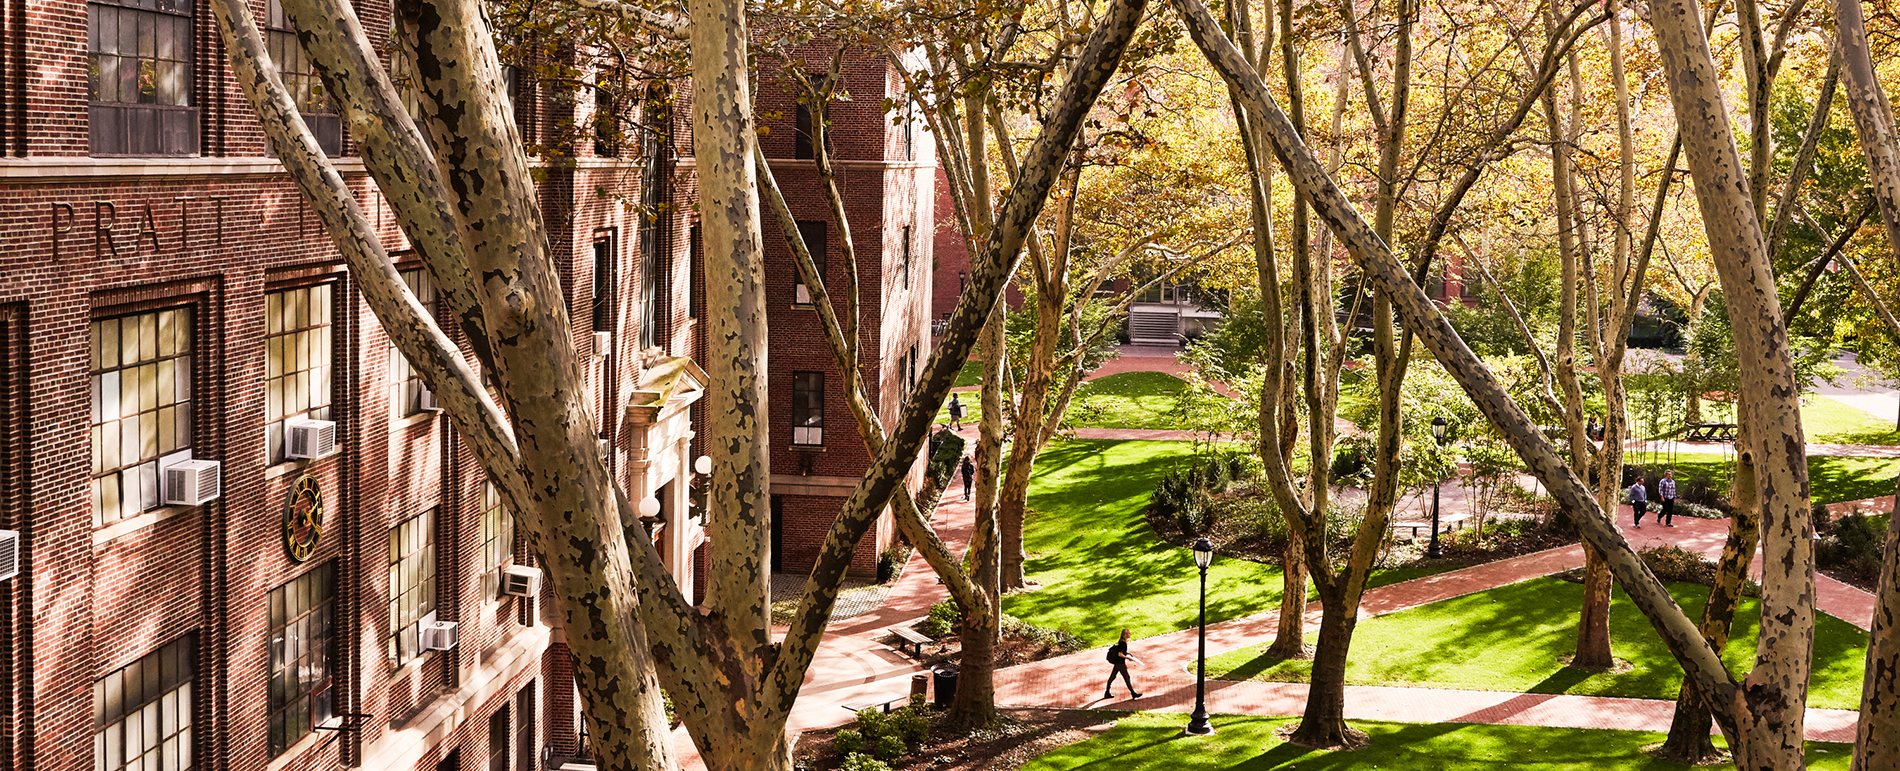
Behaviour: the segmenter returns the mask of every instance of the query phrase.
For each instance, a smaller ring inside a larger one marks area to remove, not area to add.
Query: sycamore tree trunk
[[[278,78],[247,5],[217,1],[213,7],[235,74],[290,172],[356,274],[374,313],[449,408],[455,426],[482,460],[552,568],[554,592],[569,623],[594,624],[596,633],[574,641],[575,655],[599,677],[583,677],[580,686],[614,724],[597,738],[613,758],[608,768],[675,768],[646,639],[624,601],[634,596],[616,505],[598,452],[571,432],[526,427],[512,432],[456,350],[395,278],[392,264],[356,201],[309,134]],[[530,192],[523,207],[519,194],[526,163],[489,165],[516,193],[479,201],[458,195],[467,179],[452,156],[446,181],[389,83],[351,10],[333,5],[288,3],[286,7],[301,28],[324,30],[306,37],[319,70],[359,135],[365,158],[430,267],[469,337],[503,382],[527,381],[509,403],[517,416],[578,407],[561,386],[579,382],[559,305],[526,314],[495,313],[468,277],[478,265],[496,268],[483,294],[501,286],[528,296],[556,288],[534,247],[546,247]],[[438,94],[444,81],[461,84],[458,106],[466,110],[448,128],[468,133],[468,148],[519,152],[519,142],[497,122],[493,90],[467,88],[497,70],[484,26],[459,36],[440,29],[466,20],[467,6],[428,6],[431,25],[416,30],[424,52],[448,61],[423,88]],[[555,492],[544,484],[548,465],[565,463],[572,483]],[[542,535],[551,531],[603,546],[583,555]],[[626,593],[576,602],[582,583],[627,589]],[[528,256],[514,264],[501,241],[516,239]],[[463,229],[472,223],[490,229],[487,237],[472,237]],[[490,349],[490,331],[507,344]]]
[[[1667,0],[1651,7],[1684,146],[1742,362],[1754,362],[1740,371],[1742,418],[1751,428],[1737,454],[1751,454],[1761,506],[1764,563],[1761,633],[1755,665],[1737,698],[1740,721],[1734,743],[1738,769],[1799,768],[1803,763],[1803,726],[1812,650],[1814,573],[1807,471],[1798,390],[1760,219],[1747,189],[1732,183],[1741,177],[1740,162],[1708,44],[1692,2]]]
[[[581,695],[608,768],[674,768],[653,676],[666,685],[711,769],[783,769],[791,764],[784,727],[855,546],[908,470],[982,320],[989,317],[1065,152],[1133,34],[1142,4],[1118,2],[1095,30],[998,218],[1001,224],[974,262],[971,287],[900,420],[830,531],[792,628],[775,648],[764,627],[764,466],[763,321],[758,206],[753,179],[743,8],[717,2],[695,3],[693,20],[668,28],[695,40],[695,130],[713,306],[731,310],[712,319],[709,364],[717,383],[711,399],[714,454],[714,613],[704,615],[684,600],[604,469],[526,160],[504,99],[490,35],[475,3],[466,1],[398,7],[416,51],[435,149],[423,145],[347,7],[299,27],[343,29],[356,45],[355,60],[318,65],[326,81],[367,83],[372,94],[349,104],[346,88],[331,86],[348,109],[352,130],[395,149],[371,167],[410,234],[451,233],[419,248],[466,328],[477,319],[476,347],[490,340],[493,374],[514,426],[503,424],[479,383],[399,283],[362,211],[306,131],[276,78],[248,9],[228,2],[215,10],[241,82],[295,178],[364,283],[366,296],[397,344],[445,403],[543,553],[580,673]]]
[[[1558,215],[1560,252],[1564,265],[1564,294],[1558,345],[1558,374],[1565,398],[1567,419],[1574,414],[1572,459],[1577,468],[1592,468],[1595,472],[1598,501],[1606,501],[1614,512],[1620,477],[1612,478],[1609,448],[1620,439],[1620,430],[1611,434],[1612,417],[1605,415],[1605,439],[1602,451],[1591,452],[1590,438],[1584,435],[1582,394],[1576,374],[1575,342],[1577,317],[1583,316],[1586,335],[1594,338],[1596,302],[1593,294],[1578,295],[1589,269],[1584,263],[1590,259],[1578,207],[1573,152],[1581,134],[1579,123],[1580,78],[1575,54],[1567,58],[1571,88],[1567,127],[1559,128],[1558,112],[1552,112],[1551,123],[1555,143],[1552,154],[1553,188]],[[1614,666],[1608,623],[1613,576],[1601,553],[1586,543],[1583,600],[1580,608],[1575,650],[1568,665],[1588,670],[1605,671]],[[1548,105],[1553,110],[1564,101],[1553,96]],[[1557,10],[1552,6],[1546,18],[1554,19]],[[1547,27],[1555,35],[1554,22]]]
[[[1738,473],[1731,524],[1700,625],[1701,632],[1712,648],[1719,651],[1726,647],[1746,572],[1756,552],[1760,534],[1757,496],[1753,486],[1739,484],[1753,476]],[[1667,739],[1657,753],[1663,757],[1697,765],[1720,755],[1711,738],[1711,710],[1692,682],[1685,680],[1680,690]]]
[[[1263,115],[1282,166],[1349,250],[1370,281],[1393,297],[1401,316],[1563,506],[1577,513],[1583,538],[1601,550],[1636,605],[1715,707],[1717,719],[1734,739],[1746,769],[1792,767],[1799,763],[1801,713],[1812,638],[1812,613],[1799,604],[1812,593],[1812,555],[1805,543],[1806,499],[1805,463],[1798,456],[1801,435],[1785,335],[1776,344],[1777,314],[1760,296],[1774,287],[1758,247],[1751,263],[1745,250],[1717,250],[1731,294],[1755,294],[1733,307],[1739,320],[1754,324],[1742,356],[1766,365],[1744,372],[1745,388],[1760,392],[1771,407],[1760,411],[1769,436],[1747,450],[1771,461],[1765,489],[1764,526],[1770,545],[1763,628],[1757,663],[1745,691],[1731,676],[1691,622],[1619,534],[1585,487],[1483,364],[1468,349],[1372,231],[1292,129],[1265,86],[1248,68],[1199,0],[1176,0],[1191,36],[1226,82],[1240,92],[1248,109]],[[1694,94],[1700,103],[1719,109],[1721,101],[1698,24],[1686,24],[1701,53],[1700,82],[1712,92]],[[1727,144],[1730,160],[1735,154],[1726,123],[1684,119],[1685,132],[1715,129],[1699,143]],[[1759,241],[1760,228],[1733,216],[1710,223],[1711,240],[1720,242],[1717,224]],[[1685,45],[1679,21],[1658,25],[1672,59],[1680,59]],[[1709,148],[1690,146],[1690,157],[1699,174],[1712,174]],[[1699,179],[1699,194],[1718,186]],[[1684,16],[1686,10],[1670,5],[1668,12]],[[1671,77],[1678,89],[1687,78]]]
[[[1870,637],[1853,769],[1860,771],[1900,767],[1900,515],[1889,521]],[[1860,0],[1835,0],[1836,54],[1839,58],[1849,108],[1853,115],[1890,245],[1900,242],[1900,142],[1894,128],[1893,111],[1873,68]]]

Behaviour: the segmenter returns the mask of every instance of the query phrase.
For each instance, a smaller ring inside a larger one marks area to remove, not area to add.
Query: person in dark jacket
[[[963,407],[957,394],[953,393],[950,401],[948,405],[948,412],[950,420],[950,425],[953,430],[961,430],[962,426]]]
[[[960,471],[962,477],[964,490],[963,491],[965,501],[970,501],[976,468],[970,456],[966,453],[961,460]]]
[[[1642,520],[1645,515],[1647,506],[1647,495],[1643,477],[1638,474],[1634,483],[1628,490],[1629,498],[1634,516],[1635,528],[1640,529]]]
[[[1143,663],[1128,653],[1130,630],[1125,628],[1121,632],[1119,641],[1107,650],[1107,659],[1112,666],[1105,689],[1105,699],[1112,698],[1112,685],[1116,675],[1120,674],[1133,698],[1140,698],[1142,694],[1134,690],[1127,666],[1131,661],[1137,664]]]

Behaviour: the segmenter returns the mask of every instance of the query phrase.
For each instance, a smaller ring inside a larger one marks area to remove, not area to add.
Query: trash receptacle
[[[958,670],[955,666],[944,665],[933,669],[934,705],[940,709],[946,709],[950,707],[956,690],[958,678]]]
[[[927,697],[930,677],[927,674],[920,673],[913,675],[911,681],[910,696],[913,701],[921,701]]]

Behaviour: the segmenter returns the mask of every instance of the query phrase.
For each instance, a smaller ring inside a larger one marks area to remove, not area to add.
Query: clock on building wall
[[[323,496],[318,481],[310,475],[303,475],[292,484],[286,500],[283,524],[284,544],[288,555],[293,561],[302,562],[313,556],[322,535],[325,511]]]

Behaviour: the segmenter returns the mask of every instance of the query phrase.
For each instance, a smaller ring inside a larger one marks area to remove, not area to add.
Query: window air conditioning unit
[[[594,331],[593,336],[594,356],[605,356],[610,352],[612,345],[613,333],[609,331]]]
[[[614,449],[611,439],[600,439],[598,442],[598,448],[602,457],[611,463]]]
[[[442,411],[442,407],[438,403],[432,391],[423,387],[418,395],[418,401],[419,409],[423,411],[436,412]]]
[[[454,649],[459,644],[459,626],[458,622],[435,621],[422,623],[420,631],[421,646],[424,650],[433,651],[444,651]]]
[[[504,596],[534,597],[539,594],[543,573],[542,569],[523,566],[509,566],[502,569],[501,591]]]
[[[0,581],[11,579],[20,573],[22,537],[18,531],[6,530],[0,530]]]
[[[291,458],[304,459],[315,459],[328,456],[336,451],[336,423],[332,421],[305,419],[294,419],[286,422],[285,429],[286,455]]]
[[[221,493],[221,463],[217,461],[186,459],[164,466],[162,476],[164,504],[195,506],[204,504],[219,497]]]

